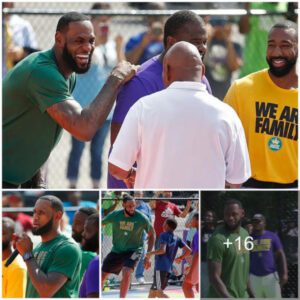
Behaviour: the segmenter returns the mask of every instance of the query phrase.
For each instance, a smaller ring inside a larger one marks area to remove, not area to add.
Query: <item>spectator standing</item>
[[[147,16],[145,19],[147,26],[147,31],[142,32],[130,38],[125,47],[125,51],[126,59],[133,64],[142,64],[146,61],[159,54],[163,51],[163,30],[164,18],[160,16]],[[153,10],[162,10],[166,7],[164,3],[151,2],[153,3],[147,3],[146,9]]]
[[[208,296],[209,284],[208,264],[207,261],[207,245],[210,238],[215,230],[216,226],[216,215],[214,211],[209,210],[205,212],[203,219],[203,225],[201,228],[201,298],[205,298]]]
[[[26,20],[22,18],[16,14],[7,14],[3,17],[5,25],[5,31],[2,33],[5,37],[6,46],[5,50],[6,60],[6,71],[10,70],[13,66],[28,55],[39,50],[37,48],[37,43],[35,33],[31,24]],[[3,8],[14,8],[14,3],[10,2],[3,2]],[[4,76],[6,72],[2,75]]]
[[[20,255],[17,256],[11,264],[7,267],[5,267],[5,264],[12,253],[13,252],[12,247],[13,234],[15,233],[15,222],[11,219],[7,217],[3,217],[2,220],[2,298],[25,298],[27,272],[26,265]]]
[[[288,274],[286,258],[281,242],[278,236],[274,233],[265,229],[266,227],[266,218],[261,214],[255,214],[252,219],[253,227],[253,232],[252,234],[254,246],[250,253],[250,280],[251,286],[255,292],[255,297],[260,298],[281,298],[281,288],[288,282]]]
[[[210,18],[210,25],[211,25],[208,38],[207,49],[207,54],[204,61],[206,68],[205,74],[211,86],[214,96],[222,100],[231,84],[232,76],[233,72],[239,69],[242,64],[242,47],[237,43],[232,41],[232,25],[230,22],[228,17],[221,17],[219,16]]]
[[[81,283],[80,290],[79,294],[80,298],[99,298],[100,287],[99,268],[99,213],[94,213],[87,218],[84,225],[84,230],[82,234],[82,248],[84,251],[93,252],[97,254],[89,264]]]
[[[134,197],[136,200],[136,210],[137,210],[143,213],[148,219],[151,224],[152,224],[152,212],[150,206],[142,200],[143,198],[143,192],[141,191],[137,191],[134,193]],[[142,254],[140,259],[136,268],[135,276],[138,282],[142,284],[145,283],[144,274],[144,259],[146,250],[145,248],[145,244],[147,239],[147,235],[145,231],[143,235],[144,243]]]

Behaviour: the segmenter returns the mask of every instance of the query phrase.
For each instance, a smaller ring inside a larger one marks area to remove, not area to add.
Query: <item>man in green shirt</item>
[[[82,207],[75,213],[72,226],[72,238],[80,245],[81,249],[82,257],[82,261],[80,273],[80,283],[82,279],[84,274],[84,273],[92,259],[96,256],[96,252],[88,251],[82,247],[83,236],[82,235],[84,231],[84,227],[85,223],[89,216],[98,212],[97,211],[96,209],[92,207]]]
[[[208,298],[247,298],[248,296],[253,297],[253,293],[250,287],[249,282],[250,261],[249,254],[250,247],[249,242],[248,232],[241,227],[241,222],[244,215],[244,211],[241,203],[237,200],[229,200],[225,203],[224,212],[224,224],[217,228],[209,240],[207,248],[208,269],[210,284]]]
[[[23,60],[11,70],[3,80],[3,188],[17,188],[26,183],[23,187],[30,188],[44,187],[39,170],[47,160],[53,149],[60,139],[63,127],[79,140],[86,141],[91,139],[104,122],[111,109],[120,86],[130,79],[136,73],[136,67],[124,61],[120,63],[113,69],[104,86],[95,99],[88,107],[82,109],[80,105],[71,95],[75,85],[75,73],[85,73],[90,67],[91,59],[95,46],[95,37],[93,27],[89,17],[76,12],[70,12],[61,17],[58,23],[55,36],[55,43],[53,49],[34,53]]]
[[[42,242],[33,249],[33,244],[29,236],[24,233],[16,242],[16,248],[26,263],[28,276],[26,291],[26,298],[69,298],[78,297],[80,266],[81,268],[81,255],[79,246],[71,239],[59,233],[59,226],[64,212],[62,203],[57,197],[50,195],[46,195],[39,198],[35,205],[33,215],[33,227],[32,231],[34,235],[41,235]]]
[[[123,195],[123,207],[124,209],[111,212],[102,221],[102,226],[108,224],[112,224],[113,240],[113,247],[110,253],[106,257],[103,262],[101,279],[102,289],[106,280],[110,273],[118,275],[122,270],[122,275],[123,275],[120,286],[120,298],[125,298],[129,288],[130,282],[130,276],[141,257],[144,242],[143,237],[144,230],[148,233],[148,253],[152,250],[154,242],[154,230],[150,222],[146,216],[140,212],[136,210],[136,202],[134,198],[127,194]],[[145,268],[149,267],[149,258],[145,258]]]

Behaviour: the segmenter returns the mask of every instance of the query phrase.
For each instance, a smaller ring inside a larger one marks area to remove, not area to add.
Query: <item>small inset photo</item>
[[[130,191],[106,191],[101,193],[101,278],[102,298],[199,298],[199,212],[199,191]]]
[[[86,298],[99,297],[99,215],[97,206],[100,192],[90,191],[15,191],[2,193],[2,298]]]
[[[203,191],[201,197],[201,298],[270,298],[274,299],[287,298],[298,298],[298,191],[234,191],[230,192],[218,191]]]

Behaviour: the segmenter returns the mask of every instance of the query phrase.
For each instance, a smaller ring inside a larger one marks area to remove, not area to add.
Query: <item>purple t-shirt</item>
[[[99,287],[100,283],[99,278],[99,256],[96,256],[89,264],[87,269],[85,273],[80,287],[80,291],[79,294],[80,298],[87,298],[89,294],[94,293],[99,293]]]
[[[278,236],[274,233],[270,231],[265,230],[262,236],[252,234],[254,244],[254,248],[250,253],[250,273],[259,276],[265,276],[272,273],[276,272],[276,266],[274,258],[275,251],[282,249],[282,245]]]
[[[137,100],[147,95],[149,95],[164,89],[162,74],[163,69],[162,64],[159,60],[159,55],[150,59],[143,64],[141,66],[135,77],[134,77],[127,83],[123,87],[119,93],[117,97],[115,110],[113,115],[112,122],[122,124],[129,110]],[[112,176],[108,172],[108,188],[121,188],[126,189],[126,186],[122,180],[118,180]],[[206,86],[208,93],[212,94],[210,86],[208,81],[205,76],[202,81]]]
[[[198,229],[193,238],[192,245],[192,254],[198,253],[199,251],[199,232]]]

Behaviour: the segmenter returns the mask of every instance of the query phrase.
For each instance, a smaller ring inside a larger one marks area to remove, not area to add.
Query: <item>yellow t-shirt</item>
[[[230,105],[235,109],[241,120],[244,127],[250,158],[252,173],[252,178],[261,181],[280,183],[285,184],[294,182],[298,177],[298,90],[294,89],[291,90],[283,89],[274,84],[269,75],[267,69],[251,74],[234,82],[228,91],[224,101]]]
[[[26,265],[21,256],[19,254],[7,269],[4,265],[7,260],[2,261],[2,298],[25,298],[26,285],[27,277],[27,270]]]

